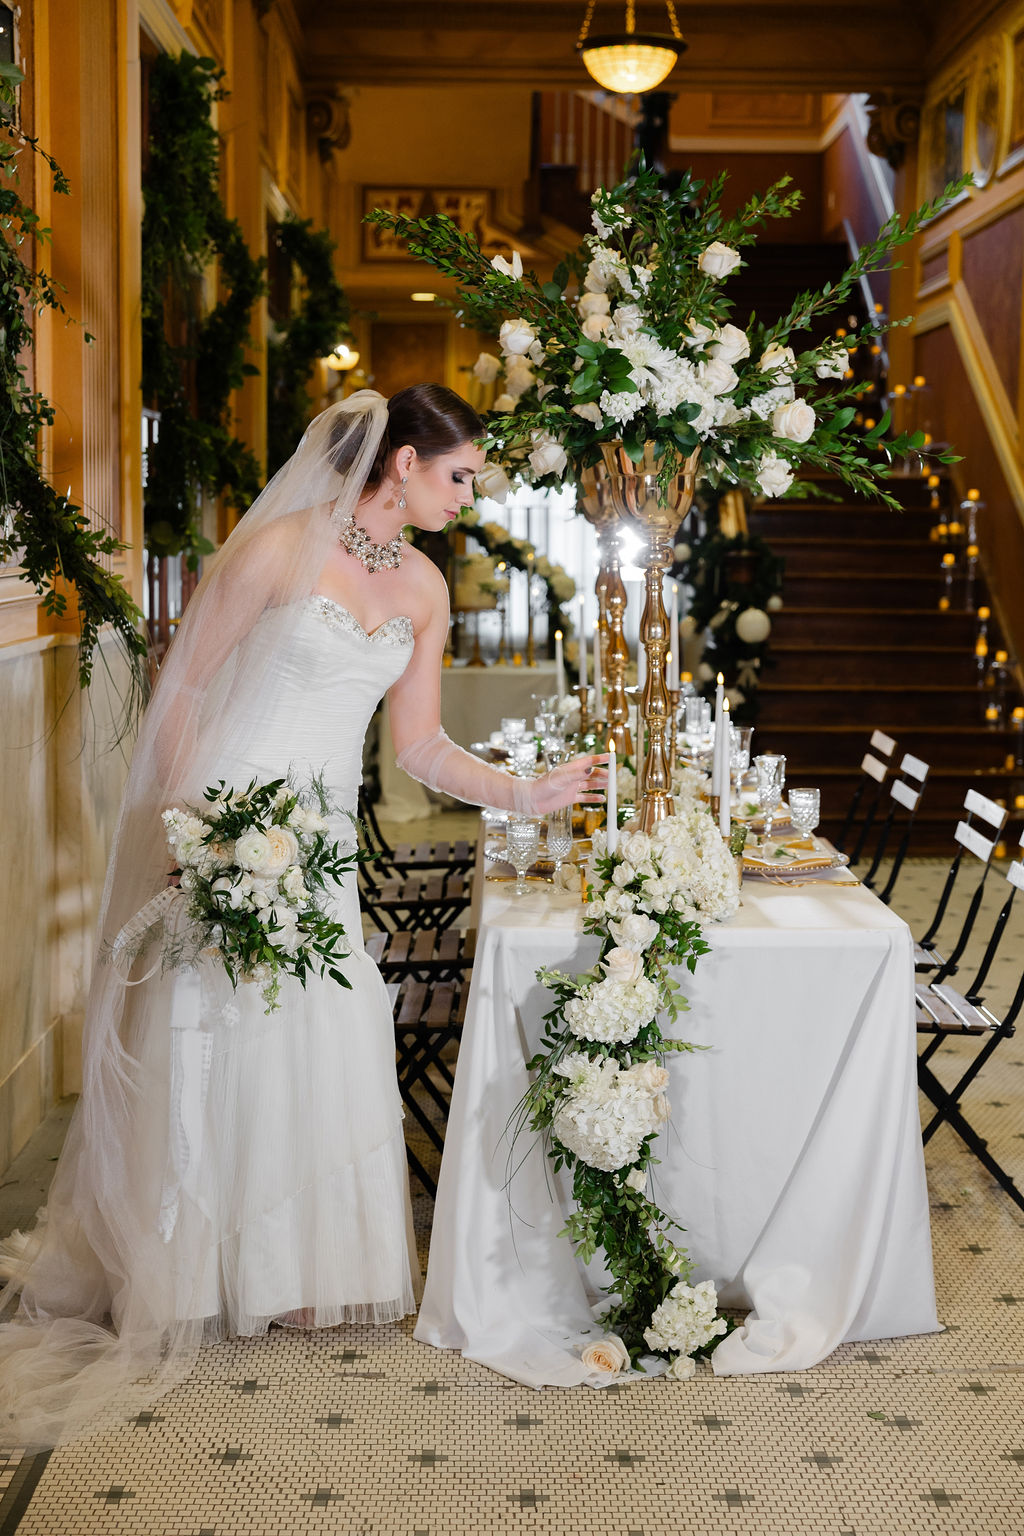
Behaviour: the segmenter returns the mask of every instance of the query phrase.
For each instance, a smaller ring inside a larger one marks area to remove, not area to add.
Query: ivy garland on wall
[[[70,186],[56,161],[16,126],[17,88],[25,77],[14,65],[0,65],[0,100],[4,108],[3,138],[0,142],[0,422],[0,561],[16,561],[42,598],[45,612],[58,617],[67,612],[66,584],[75,590],[80,631],[79,682],[83,688],[89,684],[101,629],[108,624],[131,667],[132,683],[143,689],[146,648],[141,628],[142,616],[119,577],[100,562],[126,548],[112,535],[92,526],[84,511],[66,495],[58,494],[43,475],[38,461],[39,433],[55,419],[55,407],[27,382],[24,359],[35,346],[34,314],[66,315],[57,282],[26,259],[25,250],[50,241],[50,231],[40,225],[38,215],[22,200],[16,180],[21,153],[27,149],[49,167],[54,193],[67,194]]]
[[[729,537],[719,530],[716,510],[709,511],[709,532],[693,545],[688,558],[678,564],[679,578],[694,588],[690,611],[695,630],[705,635],[705,658],[696,680],[699,689],[707,698],[713,698],[717,671],[722,671],[733,701],[732,717],[738,725],[755,722],[759,711],[759,684],[768,653],[772,611],[780,608],[784,562],[763,539],[744,532]]]
[[[252,452],[231,430],[230,396],[257,369],[245,361],[253,305],[266,293],[265,260],[251,257],[238,222],[228,217],[219,194],[219,140],[211,119],[211,106],[228,94],[219,84],[222,74],[213,60],[184,53],[179,58],[161,54],[153,63],[150,85],[149,159],[143,186],[145,209],[142,233],[143,394],[147,403],[160,412],[159,433],[148,454],[145,502],[147,545],[158,556],[183,552],[191,569],[212,547],[200,532],[201,496],[225,494],[230,505],[244,512],[261,488],[260,466]],[[202,275],[215,258],[221,298],[207,315],[201,313]],[[171,341],[168,331],[177,328],[181,339]]]
[[[310,405],[307,386],[317,359],[329,355],[341,340],[352,340],[350,305],[334,271],[333,255],[336,247],[327,230],[313,231],[312,222],[289,215],[279,224],[276,237],[281,250],[302,282],[302,297],[297,311],[268,344],[268,474],[272,473],[291,456],[310,418]]]

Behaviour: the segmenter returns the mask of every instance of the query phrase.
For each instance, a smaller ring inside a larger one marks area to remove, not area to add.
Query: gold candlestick
[[[644,737],[641,711],[643,691],[639,686],[632,686],[624,690],[628,701],[635,708],[635,753],[633,760],[637,783],[636,796],[638,806],[642,798],[643,790],[643,769]]]
[[[580,502],[585,516],[597,530],[600,567],[595,590],[598,602],[598,630],[603,676],[607,681],[607,731],[604,746],[608,749],[614,747],[618,755],[632,754],[633,745],[628,723],[628,707],[624,692],[625,673],[629,660],[629,650],[623,634],[626,593],[620,574],[618,541],[620,520],[606,483],[591,468],[582,472],[580,488]]]
[[[670,773],[674,773],[677,763],[678,711],[680,696],[680,689],[668,689],[669,709],[669,767]]]
[[[643,714],[647,735],[647,750],[644,762],[644,790],[639,815],[641,829],[650,833],[659,821],[674,813],[666,745],[669,699],[665,681],[665,654],[669,646],[667,616],[663,599],[663,574],[672,561],[672,536],[692,504],[700,455],[699,448],[685,460],[663,488],[659,486],[660,461],[653,443],[645,444],[643,458],[635,464],[620,443],[601,444],[602,464],[597,467],[599,479],[605,479],[618,512],[648,536],[645,578],[645,602],[641,624],[641,637],[647,657],[647,674],[643,697]]]
[[[587,735],[589,721],[588,702],[590,689],[587,685],[576,685],[572,690],[579,701],[581,718],[580,727],[580,737]]]

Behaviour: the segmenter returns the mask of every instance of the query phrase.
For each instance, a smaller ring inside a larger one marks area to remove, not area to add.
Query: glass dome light
[[[653,89],[665,79],[686,47],[678,26],[673,0],[666,0],[666,8],[671,34],[637,33],[635,23],[635,0],[627,0],[625,8],[625,30],[620,33],[605,33],[591,36],[589,30],[596,0],[588,0],[587,10],[577,43],[584,65],[594,80],[605,89],[621,94],[639,94]]]

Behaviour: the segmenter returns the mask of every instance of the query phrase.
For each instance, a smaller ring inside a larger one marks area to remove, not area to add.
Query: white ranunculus
[[[610,930],[618,945],[641,953],[649,947],[659,933],[659,925],[650,918],[641,914],[632,912],[621,917],[619,921],[610,923]]]
[[[772,374],[776,383],[783,384],[796,369],[796,358],[792,348],[776,343],[771,343],[764,351],[759,362],[759,371]]]
[[[503,393],[495,399],[493,406],[493,410],[498,413],[507,414],[513,412],[516,407],[516,397],[508,393]]]
[[[600,293],[584,292],[578,301],[577,308],[581,317],[586,318],[595,314],[608,314],[610,309],[610,300],[607,293]]]
[[[600,341],[609,329],[611,323],[607,314],[591,314],[581,323],[581,331],[585,338],[593,342]]]
[[[486,385],[494,382],[500,372],[501,366],[500,360],[492,354],[481,352],[471,370],[479,382]]]
[[[799,443],[805,443],[812,435],[815,427],[816,419],[814,410],[806,401],[799,398],[791,402],[780,406],[772,414],[772,429],[775,436]]]
[[[794,476],[788,460],[770,450],[761,457],[755,477],[759,486],[766,496],[775,497],[783,495],[793,482]]]
[[[567,458],[564,448],[551,434],[544,432],[536,432],[531,434],[534,446],[529,454],[529,461],[535,473],[539,476],[550,474],[561,475],[567,466]]]
[[[741,329],[728,322],[719,330],[718,335],[710,350],[711,356],[729,364],[733,364],[749,356],[750,352],[749,339]]]
[[[600,428],[603,424],[603,417],[597,402],[587,402],[582,404],[576,404],[571,409],[572,413]]]
[[[690,1356],[681,1354],[676,1356],[666,1373],[668,1378],[674,1381],[687,1381],[692,1379],[696,1372],[696,1361]]]
[[[644,975],[644,963],[640,954],[633,950],[617,947],[608,951],[602,963],[605,972],[608,977],[620,982],[631,983],[638,981]]]
[[[511,263],[501,254],[495,255],[491,261],[492,268],[500,274],[517,280],[523,277],[523,263],[519,251],[514,248]]]
[[[705,275],[720,280],[728,276],[739,266],[741,258],[738,251],[719,241],[715,241],[702,252],[697,265]]]
[[[617,1375],[629,1367],[630,1362],[628,1350],[620,1338],[612,1333],[587,1345],[581,1353],[581,1362],[586,1368],[602,1375]]]
[[[267,838],[265,834],[255,829],[251,829],[237,838],[235,846],[235,860],[240,867],[255,874],[265,874],[274,862],[274,856]]]
[[[719,358],[713,358],[700,365],[700,378],[706,388],[715,396],[728,395],[732,393],[739,381],[737,373],[729,363]]]
[[[499,332],[499,341],[503,354],[510,356],[525,354],[537,338],[536,330],[524,319],[517,318],[504,321]]]
[[[498,465],[489,462],[484,464],[474,477],[478,493],[484,497],[503,504],[512,488],[510,480],[504,470]]]

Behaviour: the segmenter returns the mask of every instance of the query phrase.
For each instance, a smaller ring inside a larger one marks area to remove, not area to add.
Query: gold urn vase
[[[629,653],[623,630],[627,594],[620,573],[619,544],[620,515],[612,496],[609,481],[601,466],[582,471],[579,490],[579,504],[586,518],[596,530],[598,538],[599,570],[595,586],[603,672],[607,685],[607,708],[602,710],[602,700],[596,700],[597,719],[606,719],[605,748],[614,747],[619,756],[633,753],[633,745],[628,723],[628,705],[624,690]]]
[[[668,636],[668,619],[663,598],[663,576],[672,559],[672,537],[692,506],[700,455],[699,448],[680,463],[679,470],[662,490],[659,486],[660,461],[654,443],[645,444],[643,457],[635,463],[620,442],[601,444],[602,462],[591,472],[619,516],[643,534],[648,542],[645,563],[645,600],[639,637],[646,653],[647,671],[641,706],[648,744],[642,770],[642,795],[638,809],[640,827],[649,834],[660,820],[674,813],[666,738],[669,721],[669,698],[665,680],[665,655],[671,644],[679,639]]]

